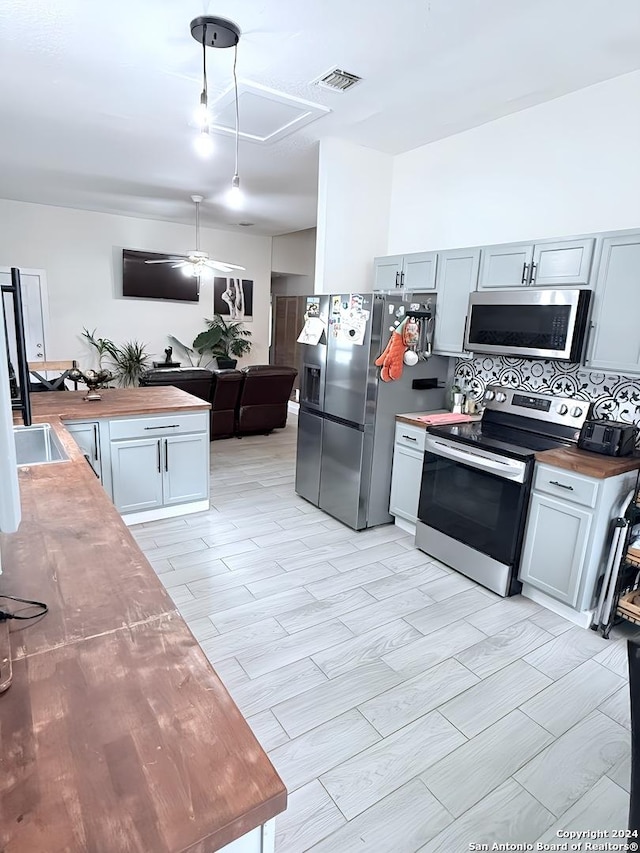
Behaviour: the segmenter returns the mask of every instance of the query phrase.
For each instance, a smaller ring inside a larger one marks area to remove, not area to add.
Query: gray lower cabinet
[[[413,524],[417,522],[418,507],[422,476],[426,430],[422,428],[403,423],[396,423],[389,512],[393,516],[399,517]]]
[[[478,278],[480,255],[480,249],[444,251],[438,254],[438,267],[436,281],[437,296],[434,347],[434,353],[449,356],[469,355],[463,348],[464,334],[470,293],[476,289]]]
[[[478,289],[511,288],[527,286],[542,287],[577,287],[589,285],[595,242],[593,236],[576,240],[550,241],[533,244],[509,244],[485,247],[482,251]]]
[[[66,424],[66,428],[72,436],[96,474],[102,482],[102,467],[100,437],[100,425],[98,421],[90,422],[71,422]]]
[[[640,313],[640,232],[608,237],[603,239],[594,295],[595,303],[592,315],[592,325],[590,346],[585,363],[592,369],[598,369],[623,374],[640,374],[640,338],[638,334],[638,320]]]
[[[604,571],[608,553],[611,519],[621,514],[625,500],[633,489],[638,474],[634,471],[608,478],[596,478],[537,462],[534,473],[533,490],[529,507],[519,577],[522,582],[580,612],[593,608],[598,579]]]
[[[433,290],[435,286],[437,259],[437,252],[420,252],[403,255],[384,256],[374,258],[374,290],[413,290],[418,291]]]
[[[180,435],[168,437],[163,440],[164,450],[163,483],[163,505],[169,505],[202,500],[208,496],[209,459],[209,442],[207,434],[197,434],[193,435]]]
[[[534,494],[531,499],[527,526],[526,540],[519,578],[573,608],[577,602],[579,583],[592,521],[592,512],[546,495]]]
[[[158,438],[145,438],[111,442],[111,461],[114,505],[122,513],[126,513],[154,509],[163,505],[163,468],[162,440]]]

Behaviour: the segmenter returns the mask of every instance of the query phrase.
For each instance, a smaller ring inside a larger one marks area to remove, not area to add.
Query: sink
[[[23,466],[69,461],[69,457],[49,424],[43,424],[26,427],[14,427],[17,462],[18,467]]]

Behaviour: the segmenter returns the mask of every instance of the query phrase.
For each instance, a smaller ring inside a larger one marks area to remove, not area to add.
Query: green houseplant
[[[85,327],[82,334],[85,339],[95,350],[98,356],[99,366],[102,370],[104,358],[108,359],[115,375],[124,387],[139,385],[140,376],[144,373],[148,366],[150,356],[146,351],[146,345],[136,340],[128,341],[121,346],[116,345],[111,339],[96,337],[96,330],[89,332]]]
[[[237,359],[249,353],[253,343],[248,339],[252,336],[252,332],[244,328],[240,322],[227,321],[219,314],[215,314],[212,320],[205,319],[208,328],[197,336],[193,343],[193,348],[201,353],[207,353],[216,358],[218,368],[236,368]]]

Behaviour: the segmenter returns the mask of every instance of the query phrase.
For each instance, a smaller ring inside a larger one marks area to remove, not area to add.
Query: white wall
[[[373,290],[373,256],[386,254],[388,233],[393,159],[390,155],[337,139],[326,139],[320,141],[315,292],[352,292]]]
[[[459,247],[636,227],[640,224],[640,71],[609,80],[395,157],[388,248],[390,254],[431,249]]]
[[[0,265],[45,269],[47,275],[50,315],[47,356],[50,360],[77,358],[86,366],[91,366],[91,352],[80,340],[81,328],[97,329],[98,335],[111,338],[117,343],[134,338],[147,343],[150,352],[163,359],[169,333],[190,344],[198,332],[204,329],[203,318],[212,316],[212,281],[202,283],[199,303],[153,300],[125,299],[121,295],[122,248],[183,253],[193,248],[195,240],[194,228],[180,224],[4,200],[0,200]],[[244,363],[268,363],[271,238],[201,228],[201,247],[214,257],[247,267],[243,277],[254,280],[254,320],[248,324],[256,343]]]
[[[312,228],[272,237],[272,259],[271,268],[273,272],[296,275],[313,276],[315,268],[316,238],[316,228]]]
[[[312,294],[314,291],[314,281],[310,276],[302,275],[289,275],[285,276],[279,276],[271,279],[271,290],[272,296],[292,296]]]

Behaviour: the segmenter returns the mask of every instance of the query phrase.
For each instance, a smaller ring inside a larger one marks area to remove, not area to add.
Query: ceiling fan
[[[181,268],[185,275],[197,277],[205,274],[210,270],[215,270],[220,272],[229,273],[235,270],[245,270],[245,267],[209,258],[208,253],[200,250],[199,216],[199,208],[204,196],[192,194],[191,198],[196,207],[196,250],[190,250],[187,257],[176,256],[157,260],[150,259],[145,261],[146,264],[159,264],[168,263],[172,264],[172,268]]]

